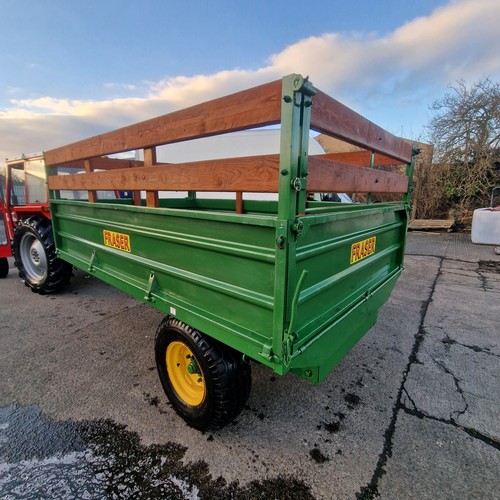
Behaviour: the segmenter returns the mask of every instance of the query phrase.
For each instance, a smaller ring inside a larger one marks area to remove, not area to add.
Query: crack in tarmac
[[[430,352],[426,350],[427,353],[434,363],[443,371],[452,377],[456,390],[460,395],[463,400],[465,407],[463,410],[456,410],[450,413],[450,421],[455,421],[455,419],[466,413],[469,409],[469,405],[465,397],[464,392],[460,385],[460,379],[442,362],[434,358]],[[453,414],[457,414],[455,418],[452,417]],[[416,407],[414,403],[415,409]]]
[[[439,329],[446,338],[441,341],[445,346],[445,348],[449,348],[449,346],[456,345],[460,346],[464,348],[469,349],[477,353],[482,353],[491,356],[496,357],[500,357],[500,354],[491,351],[490,348],[485,347],[481,347],[474,345],[464,344],[453,339],[444,331],[443,327],[437,326],[431,326],[427,328],[432,328]]]
[[[451,412],[448,420],[427,414],[418,408],[405,387],[411,366],[415,364],[423,364],[418,358],[418,354],[423,341],[428,334],[424,326],[429,306],[432,301],[438,281],[443,273],[443,265],[445,261],[468,262],[457,259],[450,259],[438,256],[432,256],[440,260],[438,269],[427,300],[422,303],[421,310],[421,318],[418,332],[414,336],[415,340],[412,350],[408,358],[408,363],[403,373],[402,380],[394,406],[391,420],[384,434],[385,439],[384,446],[374,471],[371,481],[356,494],[356,498],[360,500],[370,500],[381,495],[378,490],[380,480],[386,472],[386,466],[392,455],[393,440],[398,416],[400,410],[407,414],[422,419],[427,419],[452,426],[466,433],[471,437],[480,441],[500,451],[500,441],[480,432],[476,429],[463,426],[457,423],[456,419],[468,411],[469,405],[465,397],[465,392],[460,385],[460,379],[442,362],[436,359],[427,351],[427,353],[436,365],[453,379],[457,391],[460,395],[465,405],[464,409]],[[500,356],[486,348],[464,344],[451,339],[442,327],[435,327],[441,330],[446,339],[442,340],[446,347],[453,345],[459,345],[473,351],[496,357]],[[487,277],[483,276],[480,271],[485,270],[480,262],[476,272],[480,281],[480,287],[485,293],[493,289],[487,286]],[[404,395],[414,408],[409,408],[403,401]]]
[[[498,450],[500,450],[500,441],[492,438],[480,432],[473,428],[466,427],[459,424],[451,418],[448,420],[428,414],[417,408],[414,402],[408,397],[414,407],[413,409],[409,408],[401,402],[400,409],[409,415],[414,416],[420,419],[427,419],[452,426],[463,431],[472,437],[481,441]]]
[[[480,288],[483,292],[487,293],[489,291],[493,291],[494,289],[493,287],[489,286],[488,281],[489,281],[487,277],[482,274],[478,268],[475,272],[477,273],[480,284]]]
[[[371,481],[367,485],[362,487],[356,495],[357,500],[369,500],[374,498],[380,496],[378,489],[380,479],[386,474],[385,468],[389,459],[392,455],[393,439],[399,412],[403,407],[402,398],[403,392],[407,393],[405,387],[406,383],[411,367],[415,363],[421,363],[418,360],[418,351],[426,333],[424,327],[425,318],[430,304],[432,302],[436,286],[439,279],[442,274],[442,269],[445,257],[438,257],[439,261],[438,270],[430,288],[430,292],[428,298],[422,303],[420,313],[421,317],[418,331],[415,335],[415,341],[408,359],[408,362],[403,374],[402,380],[393,409],[391,420],[384,434],[385,439],[383,449],[379,456]]]
[[[500,274],[500,262],[494,261],[487,261],[481,260],[478,262],[478,266],[475,271],[478,275],[481,285],[480,287],[483,292],[490,292],[494,291],[494,287],[489,284],[491,277],[483,275],[485,271],[488,275],[493,274]]]

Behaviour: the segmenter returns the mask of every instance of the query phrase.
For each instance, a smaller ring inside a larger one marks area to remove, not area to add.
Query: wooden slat
[[[45,152],[45,157],[47,165],[57,165],[76,160],[90,158],[109,154],[215,135],[224,132],[231,132],[249,128],[280,123],[281,112],[281,90],[282,82],[279,80],[259,86],[145,121]]]
[[[319,192],[372,193],[406,193],[408,188],[408,179],[406,176],[374,169],[361,168],[326,159],[320,158],[316,156],[309,157],[309,174],[307,178],[307,192]]]
[[[278,192],[279,155],[257,156],[204,161],[171,165],[161,165],[131,169],[114,170],[87,174],[52,176],[48,178],[49,190],[105,190],[150,191],[159,190],[237,192]]]
[[[315,130],[338,138],[360,147],[380,153],[405,163],[410,163],[412,156],[412,146],[403,140],[386,131],[323,92],[318,90],[316,95],[312,98],[313,104],[311,110],[311,128]]]
[[[98,169],[104,170],[126,168],[131,168],[145,165],[142,161],[122,159],[103,157],[96,157],[92,158],[93,168]],[[77,160],[65,163],[64,163],[63,167],[72,168],[85,168],[85,160]]]
[[[314,155],[318,157],[333,160],[351,165],[365,167],[370,167],[370,157],[371,155],[369,151],[355,151],[351,152],[329,153],[321,155]],[[381,166],[398,165],[402,163],[389,157],[377,153],[374,156],[374,162],[373,166]]]

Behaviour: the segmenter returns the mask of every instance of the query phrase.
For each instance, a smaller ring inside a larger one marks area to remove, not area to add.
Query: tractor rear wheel
[[[19,271],[19,275],[30,288],[34,292],[43,294],[58,291],[68,284],[72,273],[72,265],[58,258],[56,254],[51,223],[48,219],[40,216],[33,216],[24,220],[20,220],[15,229],[12,248],[16,266]]]
[[[2,257],[1,259],[0,257],[0,278],[4,278],[8,275],[9,269],[9,265],[8,260],[6,257]]]
[[[157,329],[155,348],[157,369],[163,388],[175,411],[191,426],[200,430],[215,430],[228,424],[241,412],[249,396],[251,385],[251,372],[250,365],[242,360],[242,356],[232,349],[206,336],[185,324],[171,317],[166,317]]]

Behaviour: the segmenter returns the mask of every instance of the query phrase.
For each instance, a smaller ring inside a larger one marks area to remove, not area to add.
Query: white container
[[[500,211],[499,206],[495,208],[483,208],[474,210],[473,214],[471,236],[472,243],[479,244],[500,245]]]

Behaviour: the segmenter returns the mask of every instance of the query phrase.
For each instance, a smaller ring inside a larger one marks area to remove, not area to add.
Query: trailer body
[[[378,310],[389,296],[403,267],[414,152],[411,145],[387,132],[320,91],[300,75],[290,75],[280,80],[46,152],[51,212],[58,257],[124,291],[248,358],[265,364],[281,375],[291,371],[313,382],[320,382],[376,321]],[[281,131],[280,154],[178,163],[157,162],[156,154],[158,146],[278,123]],[[310,130],[325,133],[366,149],[353,155],[309,155],[308,148]],[[368,203],[356,204],[313,201],[311,194],[320,192],[368,193]],[[141,148],[144,160],[126,165],[113,163],[103,155]],[[135,193],[130,200],[98,200],[96,190],[126,190]],[[88,173],[77,175],[57,175],[60,168],[75,162],[83,162]],[[369,203],[370,192],[398,194],[400,201]],[[64,199],[63,190],[88,190],[88,202]],[[204,199],[196,195],[200,192],[235,192],[234,199]],[[246,199],[243,193],[278,193],[277,201]],[[159,197],[159,191],[186,191],[186,197]],[[381,165],[403,165],[403,172],[380,170]],[[107,170],[95,173],[96,166]]]

